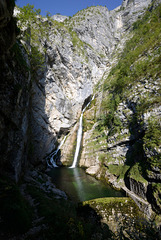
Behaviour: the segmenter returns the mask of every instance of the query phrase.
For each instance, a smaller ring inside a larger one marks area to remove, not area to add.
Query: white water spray
[[[58,153],[58,152],[64,143],[66,139],[67,135],[66,135],[61,142],[58,147],[54,152],[49,155],[49,159],[48,166],[51,167],[58,167],[56,164],[56,160],[55,162],[56,158],[56,157]]]
[[[74,157],[74,160],[72,166],[69,168],[75,168],[76,166],[78,157],[81,144],[82,134],[82,123],[83,115],[83,111],[82,111],[79,122],[79,128],[77,134],[77,142],[76,149]]]
[[[72,166],[68,168],[75,168],[77,164],[79,154],[81,143],[82,138],[83,126],[82,122],[83,120],[83,114],[86,109],[90,104],[91,102],[94,98],[94,95],[91,101],[90,101],[82,111],[79,122],[79,128],[77,134],[77,142],[76,149],[74,157],[74,160]]]

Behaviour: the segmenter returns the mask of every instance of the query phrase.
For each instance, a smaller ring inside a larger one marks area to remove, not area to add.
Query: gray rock
[[[90,167],[86,169],[86,173],[90,174],[88,175],[96,176],[98,173],[100,169],[100,166],[98,165],[94,165],[96,166],[90,166]]]
[[[64,20],[69,18],[69,17],[57,14],[55,15],[54,16],[53,14],[52,19],[58,21],[59,22],[63,22]]]
[[[96,83],[101,79],[113,52],[122,38],[124,33],[144,10],[150,1],[145,1],[141,2],[135,1],[123,3],[123,6],[112,11],[110,11],[105,7],[98,6],[85,9],[77,13],[71,18],[67,18],[58,14],[52,18],[57,21],[64,21],[61,26],[55,22],[51,24],[48,30],[49,38],[45,39],[46,51],[46,68],[45,72],[32,86],[33,95],[32,100],[32,128],[34,152],[33,157],[33,161],[40,161],[56,147],[57,136],[62,135],[65,128],[65,133],[71,130],[77,119],[84,102],[89,96],[93,94],[93,89]],[[123,114],[121,118],[126,118]]]

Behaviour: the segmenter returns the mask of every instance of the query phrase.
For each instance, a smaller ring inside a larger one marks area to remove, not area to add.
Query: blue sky
[[[121,4],[123,0],[17,0],[15,4],[21,7],[22,7],[28,4],[28,3],[32,5],[37,9],[41,9],[41,13],[42,15],[46,15],[47,12],[50,12],[52,16],[53,15],[57,13],[60,13],[61,15],[72,16],[80,10],[90,6],[94,6],[98,5],[105,6],[110,10],[114,9],[115,8]]]

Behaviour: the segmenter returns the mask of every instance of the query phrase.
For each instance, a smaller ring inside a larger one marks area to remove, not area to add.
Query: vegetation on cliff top
[[[137,21],[133,26],[133,37],[127,42],[123,52],[118,63],[112,70],[109,76],[104,83],[104,92],[108,91],[110,93],[107,98],[103,101],[102,106],[104,112],[107,112],[104,124],[110,127],[116,120],[114,117],[114,113],[116,110],[119,103],[124,100],[126,101],[130,93],[131,88],[138,84],[140,80],[147,79],[151,78],[152,82],[161,77],[161,46],[160,48],[161,35],[160,31],[161,25],[161,5],[154,11],[147,11],[143,18],[143,19]],[[160,104],[161,100],[160,94],[155,95],[151,94],[148,96],[143,97],[142,101],[138,107],[138,115],[140,115],[148,109],[151,105],[151,107],[156,103]]]
[[[41,10],[39,9],[35,9],[33,5],[28,4],[22,8],[18,8],[19,13],[18,11],[17,17],[18,21],[18,27],[19,27],[21,31],[20,38],[22,41],[30,59],[30,63],[32,72],[34,75],[38,69],[44,69],[45,56],[46,52],[45,43],[48,38],[49,38],[48,33],[49,26],[49,21],[51,21],[51,19],[48,13],[45,20],[44,19],[41,15],[40,16]],[[43,47],[40,47],[40,42]]]

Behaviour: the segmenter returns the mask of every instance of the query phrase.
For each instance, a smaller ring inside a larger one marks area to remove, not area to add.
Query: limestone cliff
[[[33,127],[37,133],[33,137],[41,142],[43,151],[37,150],[39,146],[34,144],[35,154],[39,160],[55,148],[55,140],[57,137],[70,131],[77,120],[84,102],[89,96],[93,94],[93,90],[95,85],[101,78],[107,66],[110,65],[111,58],[115,48],[126,31],[137,18],[144,11],[143,7],[147,6],[149,2],[148,0],[142,5],[135,4],[129,7],[130,11],[123,7],[118,8],[110,12],[106,7],[91,7],[81,11],[76,14],[71,18],[67,19],[60,23],[55,21],[50,23],[49,36],[45,43],[46,49],[46,70],[45,75],[40,79],[39,77],[39,84],[42,87],[37,87],[37,82],[34,88],[33,106],[38,106],[38,103],[42,102],[43,107],[36,108],[33,109],[33,114],[34,118]],[[70,143],[74,141],[73,134],[71,136],[62,150],[62,156],[61,161],[66,160],[66,151],[72,147]],[[42,115],[42,108],[45,113],[43,116]],[[37,116],[41,116],[38,121],[37,120]],[[41,94],[43,90],[45,94]]]
[[[89,98],[93,93],[94,86],[101,78],[107,66],[110,66],[111,57],[116,47],[126,31],[137,18],[144,11],[144,7],[148,5],[149,1],[140,4],[134,2],[134,4],[128,3],[126,7],[124,5],[110,12],[106,7],[97,6],[88,8],[79,12],[70,18],[58,16],[54,16],[50,19],[38,17],[36,25],[31,23],[31,31],[40,28],[38,24],[47,25],[44,29],[44,36],[40,37],[40,51],[45,50],[45,56],[44,69],[37,72],[36,80],[32,85],[32,115],[31,119],[32,123],[32,160],[34,164],[44,161],[44,157],[48,155],[51,151],[55,149],[57,145],[57,139],[68,132],[73,131],[72,128],[76,123],[85,100]],[[62,148],[62,162],[66,159],[65,149],[71,148],[71,140],[68,139],[69,145],[64,146],[64,151]],[[31,42],[31,47],[38,45]],[[73,135],[70,136],[74,140]]]
[[[111,72],[110,66],[104,74],[102,81],[96,91],[96,100],[91,104],[91,109],[86,112],[84,116],[85,120],[85,130],[83,142],[83,151],[81,156],[80,165],[87,168],[87,173],[92,174],[100,178],[106,179],[114,186],[126,190],[128,194],[135,199],[138,205],[140,200],[141,205],[145,205],[145,212],[150,215],[150,209],[147,211],[147,203],[151,203],[153,209],[159,213],[160,199],[160,189],[161,183],[160,178],[161,174],[160,155],[160,146],[161,142],[160,135],[161,130],[160,119],[161,115],[160,96],[160,21],[159,13],[160,11],[160,5],[155,9],[157,5],[155,1],[141,21],[137,21],[133,26],[132,38],[126,44],[118,64],[113,67]],[[154,25],[152,25],[155,17],[158,19]],[[101,89],[103,89],[103,94],[99,94]],[[152,30],[153,34],[149,34]],[[150,39],[156,39],[151,41]]]

